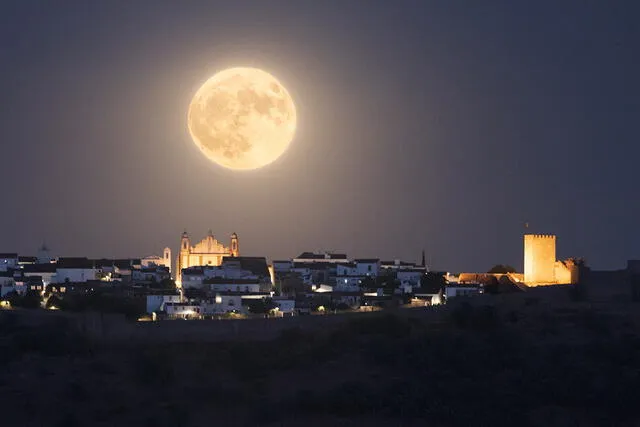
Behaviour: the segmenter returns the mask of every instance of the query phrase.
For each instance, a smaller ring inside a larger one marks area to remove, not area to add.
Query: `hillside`
[[[640,386],[640,339],[637,333],[636,304],[620,302],[574,302],[569,298],[548,300],[541,292],[528,295],[485,299],[448,306],[438,318],[399,313],[357,318],[325,331],[287,330],[276,340],[256,342],[187,343],[155,344],[136,342],[110,344],[90,341],[66,326],[64,319],[52,320],[45,325],[29,326],[24,312],[0,312],[0,383],[3,426],[92,426],[319,425],[547,426],[636,425],[640,418],[635,407],[635,392]]]

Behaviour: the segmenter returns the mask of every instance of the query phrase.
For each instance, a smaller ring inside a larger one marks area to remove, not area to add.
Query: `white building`
[[[478,295],[483,293],[483,288],[479,285],[470,285],[449,285],[445,286],[445,295],[446,300],[457,297],[464,296],[473,296]]]
[[[40,277],[44,285],[45,286],[56,282],[57,267],[56,264],[49,263],[47,264],[37,264],[27,265],[23,266],[22,270],[22,274],[26,277]]]
[[[161,311],[164,311],[169,318],[180,319],[198,318],[202,315],[201,311],[201,307],[200,303],[178,302],[165,302],[161,308]]]
[[[328,253],[330,252],[320,253],[304,252],[297,257],[293,259],[293,263],[315,263],[319,262],[324,263],[344,263],[348,261],[346,254]]]
[[[180,295],[168,294],[170,295],[157,295],[147,295],[146,300],[146,311],[150,314],[154,312],[159,312],[165,303],[177,303],[182,301]]]
[[[188,268],[182,269],[181,276],[181,287],[185,289],[191,288],[196,289],[201,289],[203,286],[203,281],[205,280],[204,267],[190,267]]]
[[[348,292],[354,292],[359,290],[361,282],[367,276],[360,273],[357,263],[343,263],[336,266],[335,287],[335,291]]]
[[[401,270],[396,270],[396,278],[399,282],[399,286],[403,291],[403,293],[412,293],[414,289],[420,288],[422,278],[425,274],[425,271],[421,269],[405,269]]]
[[[380,259],[355,259],[354,262],[356,266],[356,274],[364,277],[365,276],[375,277],[379,275],[380,269]]]
[[[261,292],[261,285],[259,279],[232,279],[215,277],[217,278],[204,279],[204,285],[209,287],[209,290],[213,292],[223,292],[246,293],[246,294],[257,293]]]
[[[244,314],[248,313],[248,308],[249,304],[252,300],[270,297],[269,293],[248,294],[232,292],[218,292],[213,299],[201,303],[202,310],[201,311],[203,315],[217,315],[232,312],[240,313]]]
[[[161,256],[156,255],[152,255],[142,258],[140,263],[142,267],[160,266],[164,266],[168,268],[171,273],[171,252],[170,248],[166,247],[163,251],[163,255]]]
[[[153,265],[153,264],[147,267],[143,267],[140,269],[136,269],[132,271],[132,280],[137,283],[153,283],[151,282],[159,283],[163,281],[172,278],[168,267],[160,265]]]
[[[283,273],[288,273],[291,269],[293,266],[293,262],[289,260],[273,260],[272,265],[276,274]]]
[[[68,282],[79,283],[98,279],[98,270],[93,262],[86,258],[60,258],[57,264],[55,279],[55,283],[63,283]]]

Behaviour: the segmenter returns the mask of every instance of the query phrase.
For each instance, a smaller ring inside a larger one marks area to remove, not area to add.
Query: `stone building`
[[[227,256],[239,257],[239,243],[238,236],[235,232],[231,235],[230,246],[226,247],[214,237],[211,229],[207,236],[199,242],[192,246],[189,235],[186,231],[182,234],[180,248],[176,261],[175,276],[177,284],[180,284],[180,276],[183,269],[195,266],[217,266],[221,265],[224,257]]]
[[[575,261],[571,259],[560,261],[556,260],[556,235],[526,234],[524,237],[524,281],[527,286],[540,286],[558,284],[574,284],[578,282],[578,275],[579,267]]]

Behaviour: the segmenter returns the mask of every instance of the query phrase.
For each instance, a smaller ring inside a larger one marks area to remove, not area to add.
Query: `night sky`
[[[355,256],[418,261],[423,247],[435,270],[485,271],[498,262],[522,267],[522,235],[526,221],[530,232],[558,234],[558,257],[583,256],[593,268],[622,268],[628,258],[640,258],[639,137],[640,3],[633,1],[523,1],[257,0],[251,1],[69,0],[64,2],[15,0],[0,7],[0,128],[3,207],[0,211],[0,251],[34,254],[44,239],[57,256],[126,257],[159,253],[167,244],[175,251],[185,227],[197,241],[210,229],[226,244],[231,231],[239,233],[241,253],[275,259],[292,257],[305,250],[333,250]],[[277,161],[258,171],[234,172],[209,162],[191,141],[186,126],[187,106],[198,87],[215,72],[233,66],[255,66],[271,72],[287,87],[297,106],[299,125],[292,147]]]

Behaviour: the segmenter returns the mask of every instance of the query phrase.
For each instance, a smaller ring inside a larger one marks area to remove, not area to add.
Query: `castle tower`
[[[231,255],[235,257],[239,257],[239,243],[238,236],[234,231],[231,236]]]
[[[163,262],[166,267],[168,267],[170,272],[172,271],[171,269],[172,265],[171,256],[171,251],[169,247],[165,247],[163,253]]]
[[[556,235],[524,234],[524,280],[527,285],[535,286],[540,285],[553,284],[556,282],[555,273],[556,251]]]

